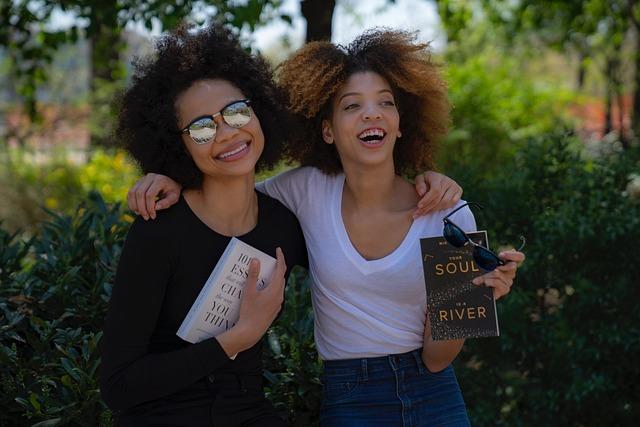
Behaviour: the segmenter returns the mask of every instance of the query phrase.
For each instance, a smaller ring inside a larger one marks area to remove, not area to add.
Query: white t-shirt
[[[407,352],[422,347],[426,312],[426,296],[419,239],[423,237],[442,236],[443,224],[442,220],[452,209],[431,213],[414,221],[401,244],[392,252],[381,259],[367,260],[360,255],[351,243],[342,220],[341,209],[344,175],[328,176],[311,166],[288,171],[257,185],[258,189],[279,200],[297,216],[301,224],[308,250],[313,306],[315,318],[315,341],[320,358],[330,360],[374,357]],[[474,217],[467,207],[452,215],[452,220],[466,231],[476,231]]]

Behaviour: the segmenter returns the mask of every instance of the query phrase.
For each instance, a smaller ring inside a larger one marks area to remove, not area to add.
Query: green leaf
[[[32,427],[51,427],[61,425],[63,418],[58,417],[60,418],[56,418],[43,421],[32,425]]]
[[[72,378],[78,382],[80,382],[81,378],[76,369],[67,358],[60,358],[61,364],[64,369]]]
[[[39,413],[41,410],[41,406],[39,400],[38,402],[38,397],[37,395],[32,393],[30,396],[29,401],[35,410]]]

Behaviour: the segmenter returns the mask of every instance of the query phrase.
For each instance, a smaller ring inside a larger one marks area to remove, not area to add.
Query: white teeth
[[[217,156],[219,158],[223,159],[229,157],[242,151],[249,146],[245,143],[243,144],[237,148],[228,152],[223,153]]]
[[[369,129],[362,132],[362,133],[357,136],[361,139],[372,136],[376,136],[382,138],[384,137],[384,131],[380,129]]]

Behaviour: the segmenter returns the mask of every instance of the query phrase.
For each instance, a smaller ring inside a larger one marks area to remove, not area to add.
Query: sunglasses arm
[[[468,202],[457,208],[451,212],[445,217],[444,216],[443,220],[448,220],[448,218],[457,212],[465,207],[470,206],[476,206],[480,208],[480,209],[484,209],[484,208],[481,204],[474,202]]]

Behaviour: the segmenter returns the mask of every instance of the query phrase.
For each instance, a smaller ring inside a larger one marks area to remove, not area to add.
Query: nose
[[[216,128],[215,143],[221,143],[229,140],[234,138],[238,133],[239,129],[229,125],[219,116],[215,120],[216,124]]]
[[[374,120],[381,119],[382,115],[381,111],[377,105],[373,105],[372,107],[371,105],[366,108],[365,109],[363,113],[363,119],[366,120]]]

